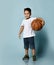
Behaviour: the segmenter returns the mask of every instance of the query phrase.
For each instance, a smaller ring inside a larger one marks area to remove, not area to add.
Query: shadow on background
[[[39,58],[43,56],[44,56],[44,55],[46,52],[48,45],[48,41],[47,34],[45,29],[43,29],[40,31],[34,32],[36,33],[35,40],[36,53],[36,54],[38,57]]]
[[[37,59],[38,59],[44,56],[47,50],[48,46],[48,38],[47,33],[45,29],[43,29],[39,31],[35,31],[36,35],[34,39],[35,43],[36,53]],[[29,61],[24,61],[25,63],[25,65],[28,65],[29,63]],[[30,58],[32,55],[32,51],[30,49]],[[32,65],[36,65],[36,63],[34,62],[32,62]]]

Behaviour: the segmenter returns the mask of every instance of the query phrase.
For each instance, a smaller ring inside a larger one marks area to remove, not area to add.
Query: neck
[[[26,19],[26,20],[30,18],[31,17],[27,18]]]

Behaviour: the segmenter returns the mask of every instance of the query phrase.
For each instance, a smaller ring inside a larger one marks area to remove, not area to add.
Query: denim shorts
[[[33,37],[23,38],[24,44],[24,49],[29,49],[27,48],[34,49],[35,49],[34,37],[33,35]]]

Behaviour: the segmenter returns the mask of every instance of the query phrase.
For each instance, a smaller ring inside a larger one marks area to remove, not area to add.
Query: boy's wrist
[[[21,38],[21,34],[19,32],[18,37]]]
[[[21,35],[20,31],[19,34],[20,35]]]

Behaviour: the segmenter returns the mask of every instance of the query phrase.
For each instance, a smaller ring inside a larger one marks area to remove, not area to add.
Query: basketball
[[[35,19],[34,19],[31,24],[32,29],[36,31],[37,31],[41,30],[44,24],[44,23],[43,19],[39,18]]]

